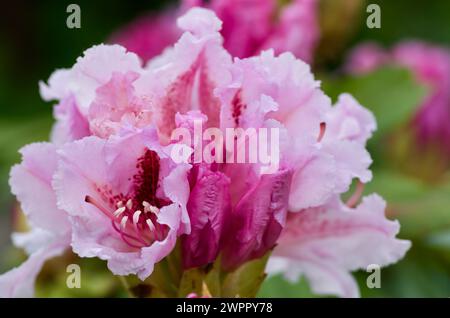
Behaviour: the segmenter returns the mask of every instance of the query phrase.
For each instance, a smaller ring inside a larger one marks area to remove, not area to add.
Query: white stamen
[[[152,219],[147,219],[146,222],[150,230],[150,231],[154,232],[155,231],[155,227],[152,221],[150,220]]]
[[[119,208],[113,213],[115,217],[117,217],[125,211],[126,209],[125,207],[121,207]]]
[[[142,211],[138,210],[134,212],[133,217],[133,223],[136,224],[138,223],[141,212]]]
[[[120,201],[118,202],[117,203],[117,208],[119,208],[123,207],[123,203],[124,202]]]
[[[158,214],[160,211],[158,207],[151,205],[150,204],[149,211],[155,214],[155,215],[159,215]]]
[[[128,221],[128,216],[124,216],[121,221],[121,225],[122,229],[125,229],[127,221]]]
[[[150,205],[147,201],[143,201],[142,204],[144,208],[144,212],[146,213],[150,211]]]
[[[130,198],[126,203],[126,205],[127,209],[131,210],[132,206],[132,201]]]

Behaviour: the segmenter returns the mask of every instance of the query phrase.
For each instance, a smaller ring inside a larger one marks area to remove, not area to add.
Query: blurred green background
[[[349,49],[357,43],[372,40],[388,46],[407,39],[419,39],[450,47],[450,0],[415,1],[407,0],[369,1],[380,4],[382,12],[382,29],[368,29],[365,24],[365,6],[347,39],[332,34],[327,40],[338,42],[335,50],[325,42],[321,44],[320,51],[324,58],[318,57],[317,70],[324,82],[324,87],[333,98],[337,91],[345,90],[354,93],[361,103],[374,110],[381,129],[370,146],[374,160],[374,181],[367,190],[380,192],[389,202],[393,202],[409,213],[407,217],[401,214],[402,235],[414,240],[414,246],[405,259],[396,265],[382,271],[382,289],[364,290],[366,273],[358,273],[363,296],[428,297],[450,297],[450,184],[445,176],[438,184],[430,184],[398,171],[397,166],[387,163],[383,153],[384,149],[378,146],[383,136],[406,121],[427,90],[415,82],[407,71],[395,69],[383,70],[358,79],[340,77],[339,67]],[[74,1],[54,0],[29,1],[15,0],[3,5],[0,32],[0,204],[0,273],[15,264],[10,257],[15,252],[11,250],[10,236],[14,201],[9,189],[7,180],[10,167],[21,159],[16,151],[22,146],[33,141],[47,140],[52,122],[52,105],[41,100],[38,89],[38,81],[47,79],[56,68],[70,67],[86,48],[105,41],[111,33],[140,15],[170,5],[177,1],[122,1],[118,0],[100,1],[75,1],[81,7],[81,29],[70,29],[66,28],[67,6]],[[298,297],[311,296],[306,282],[302,281],[295,285],[288,284],[278,276],[266,281],[259,295],[271,297]],[[337,11],[330,15],[337,25],[348,24]],[[402,104],[396,111],[391,110]]]

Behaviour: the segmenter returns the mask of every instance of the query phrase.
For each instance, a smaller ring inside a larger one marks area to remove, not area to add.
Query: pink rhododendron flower
[[[184,269],[209,265],[221,255],[222,270],[231,271],[250,260],[260,258],[275,248],[275,261],[281,257],[296,268],[277,268],[305,273],[315,286],[323,266],[340,266],[314,290],[348,296],[357,295],[353,285],[340,290],[335,283],[343,277],[351,281],[347,272],[365,265],[367,261],[385,265],[402,258],[409,244],[396,239],[397,225],[385,219],[382,199],[367,198],[356,210],[357,196],[346,207],[339,202],[340,195],[348,190],[355,178],[362,184],[371,180],[370,157],[364,145],[376,127],[374,117],[349,95],[343,93],[334,107],[314,78],[307,64],[288,52],[277,56],[272,49],[253,57],[233,60],[222,44],[221,22],[212,11],[194,7],[178,20],[179,27],[184,31],[177,43],[143,67],[138,57],[117,45],[101,45],[88,49],[72,68],[55,72],[46,84],[40,83],[43,99],[60,101],[55,111],[56,122],[50,143],[34,144],[23,149],[23,162],[11,170],[11,186],[34,230],[16,238],[17,245],[26,247],[32,254],[24,264],[0,277],[2,296],[30,295],[33,281],[44,261],[69,247],[81,257],[97,257],[106,261],[109,269],[116,275],[137,275],[142,281],[151,275],[155,264],[170,254],[179,240]],[[252,157],[251,137],[257,137],[259,154],[266,152],[272,161],[239,162],[239,151],[245,150],[244,160]],[[231,136],[232,146],[208,147],[213,135],[225,133],[229,130],[243,132],[243,136]],[[198,123],[204,140],[199,137],[182,141],[173,138],[179,128],[196,135]],[[180,162],[173,154],[180,144],[191,152]],[[206,146],[201,154],[216,158],[211,162],[194,160],[199,146]],[[318,240],[324,251],[334,251],[331,259],[316,249],[316,244],[305,244]],[[318,226],[310,231],[302,231],[305,217]],[[327,234],[329,239],[317,239],[326,224],[334,224]],[[372,252],[370,258],[362,248],[369,244]],[[334,250],[335,243],[343,247]],[[344,240],[344,234],[352,237]]]
[[[196,0],[184,0],[178,9],[170,9],[158,16],[153,14],[146,17],[141,17],[112,36],[112,42],[121,44],[129,50],[137,54],[146,61],[154,57],[175,42],[181,33],[175,26],[176,17],[184,13],[193,6],[202,6],[214,11],[224,24],[221,33],[224,38],[224,46],[232,56],[243,58],[258,54],[264,49],[272,48],[278,53],[289,51],[305,61],[312,61],[313,53],[319,37],[319,30],[317,18],[317,0],[294,0],[287,4],[281,5],[275,0],[214,0],[210,1]]]
[[[98,257],[108,261],[108,267],[114,274],[121,275],[136,274],[143,280],[153,271],[153,265],[167,255],[174,247],[177,236],[189,231],[189,219],[187,215],[186,207],[189,191],[187,180],[188,165],[176,165],[159,145],[157,135],[152,131],[144,130],[138,133],[131,132],[122,136],[114,136],[107,140],[96,137],[88,137],[65,146],[59,151],[60,163],[54,179],[54,187],[58,200],[58,206],[69,214],[73,230],[72,241],[72,250],[82,257]]]
[[[447,122],[450,118],[450,50],[419,42],[404,42],[394,47],[390,52],[372,43],[362,45],[356,48],[351,54],[346,67],[349,72],[355,74],[359,74],[366,73],[388,63],[401,65],[411,70],[419,81],[430,88],[430,93],[422,103],[419,108],[413,120],[413,125],[418,134],[418,139],[422,144],[433,143],[438,143],[445,152],[450,153],[450,127]]]

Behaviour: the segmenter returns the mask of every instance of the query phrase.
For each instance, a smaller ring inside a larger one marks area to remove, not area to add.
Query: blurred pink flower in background
[[[223,23],[221,33],[224,39],[224,46],[231,55],[242,58],[258,54],[265,49],[273,48],[277,54],[287,51],[308,62],[312,62],[314,50],[319,38],[319,30],[317,12],[317,0],[293,0],[286,4],[281,4],[276,0],[214,0],[210,1],[196,0],[183,0],[179,8],[171,8],[160,14],[152,14],[141,17],[118,31],[111,37],[111,41],[122,45],[132,52],[136,52],[145,62],[159,54],[166,48],[176,42],[181,33],[176,26],[176,18],[184,13],[193,6],[201,6],[213,10]]]
[[[184,13],[187,9],[183,4],[180,8],[171,8],[161,13],[155,13],[137,18],[137,19],[121,29],[117,30],[111,37],[111,42],[120,44],[125,47],[128,51],[136,53],[142,60],[146,61],[162,53],[164,49],[174,44],[182,33],[176,24],[176,18]]]
[[[443,152],[450,156],[450,51],[447,49],[420,42],[403,42],[395,46],[392,50],[388,51],[373,43],[363,44],[355,48],[350,55],[346,65],[346,70],[352,74],[363,74],[374,70],[384,65],[391,64],[399,65],[407,68],[411,70],[418,81],[426,85],[429,89],[429,93],[418,109],[413,120],[413,126],[418,135],[418,141],[422,144],[438,145]]]

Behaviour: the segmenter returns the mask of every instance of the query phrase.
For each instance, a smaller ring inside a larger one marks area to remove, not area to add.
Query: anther
[[[145,213],[150,211],[150,206],[151,206],[147,201],[143,201],[142,204],[144,208],[144,211]]]
[[[132,201],[130,198],[126,203],[126,208],[130,210],[132,209]]]
[[[111,219],[114,218],[111,216],[111,212],[104,208],[103,205],[98,202],[93,198],[87,195],[86,197],[85,195],[85,202],[86,202],[93,205],[94,206],[99,210],[106,216]]]
[[[152,219],[147,219],[146,222],[151,232],[154,232],[155,231],[155,227],[152,221],[150,220]]]
[[[138,210],[134,212],[133,217],[133,223],[136,224],[138,223],[141,212],[142,211]]]
[[[124,216],[121,221],[121,225],[122,229],[125,229],[127,221],[128,221],[128,216]]]
[[[113,213],[115,217],[117,217],[124,212],[125,212],[126,208],[125,207],[121,207],[119,208]]]
[[[317,141],[320,142],[323,138],[325,134],[326,128],[326,124],[325,122],[321,122],[320,125],[320,130],[319,135]]]
[[[364,183],[363,183],[360,181],[358,181],[355,191],[349,199],[347,200],[346,205],[351,208],[354,208],[358,203],[364,191]]]
[[[159,208],[155,206],[151,205],[150,204],[149,211],[155,214],[156,215],[160,212]]]

